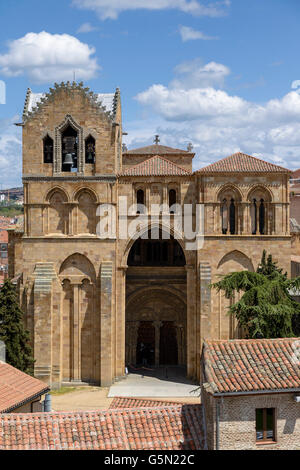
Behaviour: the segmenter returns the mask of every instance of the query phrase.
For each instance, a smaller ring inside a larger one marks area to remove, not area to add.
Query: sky
[[[21,121],[26,91],[29,86],[34,92],[45,92],[56,82],[73,81],[74,73],[77,81],[82,81],[96,93],[111,93],[118,86],[121,90],[124,130],[129,134],[123,139],[129,149],[151,144],[155,134],[160,134],[161,144],[185,149],[192,142],[196,155],[193,166],[195,170],[238,151],[293,169],[300,168],[300,63],[298,59],[300,40],[300,0],[55,0],[0,0],[0,189],[21,185],[22,136],[21,129],[13,124]]]

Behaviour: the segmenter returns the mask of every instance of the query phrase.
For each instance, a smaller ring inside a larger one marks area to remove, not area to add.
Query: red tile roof
[[[202,418],[203,414],[201,405],[187,405],[174,407],[129,409],[88,412],[25,414],[11,414],[0,416],[0,450],[118,450],[200,450],[205,448],[205,439]]]
[[[300,169],[299,169],[295,171],[294,170],[291,176],[292,179],[299,179],[300,177]]]
[[[197,171],[196,173],[205,173],[228,172],[234,173],[239,172],[245,172],[266,173],[264,172],[273,173],[291,173],[291,171],[287,169],[280,166],[276,165],[246,154],[240,153],[236,153],[231,155]]]
[[[153,144],[153,145],[143,147],[126,151],[124,154],[127,156],[128,155],[157,155],[178,154],[183,155],[185,154],[190,155],[194,155],[193,153],[185,150],[175,148],[171,148],[171,147]]]
[[[45,383],[22,372],[8,364],[0,362],[0,412],[2,413],[9,412],[38,397],[48,392],[49,388]]]
[[[207,384],[208,390],[212,393],[219,393],[223,394],[230,393],[248,392],[275,391],[288,391],[296,388],[300,393],[300,368],[295,356],[296,346],[300,347],[300,339],[294,338],[286,339],[237,340],[219,341],[206,341],[203,348],[203,360],[205,371],[205,376],[204,380]]]
[[[187,170],[164,158],[158,155],[150,158],[134,166],[127,169],[121,174],[118,176],[176,176],[191,175],[192,173]]]
[[[1,230],[0,228],[0,243],[8,243],[8,232],[5,230]]]
[[[111,402],[110,409],[130,408],[151,407],[178,406],[179,402],[167,402],[155,400],[146,400],[134,398],[130,398],[117,397]]]

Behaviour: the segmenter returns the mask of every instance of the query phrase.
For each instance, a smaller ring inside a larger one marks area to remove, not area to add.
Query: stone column
[[[113,380],[112,348],[112,274],[113,266],[112,262],[104,262],[101,266],[101,309],[100,332],[100,348],[101,352],[100,371],[100,382],[101,386],[106,387],[111,385]]]
[[[73,321],[72,325],[73,339],[72,343],[73,349],[72,354],[73,352],[72,363],[73,361],[72,367],[73,371],[72,376],[72,381],[77,382],[81,382],[81,332],[80,309],[80,284],[73,284]]]
[[[200,305],[201,327],[201,334],[200,343],[198,346],[198,358],[200,359],[202,348],[203,343],[205,339],[211,339],[211,290],[209,287],[212,281],[211,271],[211,267],[209,263],[200,263],[199,271],[200,287]],[[200,367],[200,361],[199,365],[198,373],[199,375]]]
[[[195,271],[193,266],[186,266],[187,274],[187,373],[189,377],[195,377],[196,373],[197,337],[197,330],[196,307],[196,280]]]
[[[42,287],[35,285],[34,288],[34,325],[33,329],[34,333],[34,356],[36,361],[34,365],[34,373],[35,377],[51,385],[52,357],[52,291],[47,291]]]
[[[117,324],[116,333],[116,373],[117,377],[123,377],[125,374],[125,335],[126,331],[125,327],[126,317],[126,274],[128,266],[121,266],[117,271],[117,283],[116,290],[118,293],[117,301],[116,318],[116,326]]]
[[[153,322],[155,329],[155,366],[158,367],[160,363],[160,329],[162,325],[162,322],[160,321],[155,321]]]

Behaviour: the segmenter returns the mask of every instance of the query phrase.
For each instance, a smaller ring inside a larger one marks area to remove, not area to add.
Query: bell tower
[[[111,346],[107,342],[107,338],[112,336],[107,325],[112,325],[112,320],[114,305],[111,288],[107,294],[102,283],[112,286],[115,273],[116,240],[100,240],[97,235],[97,209],[100,204],[117,205],[117,174],[120,170],[122,147],[122,125],[120,91],[106,94],[93,93],[81,83],[58,83],[46,93],[33,93],[29,88],[27,92],[22,122],[23,134],[24,229],[20,242],[20,254],[14,270],[23,273],[21,291],[26,324],[31,334],[35,360],[35,376],[55,387],[67,382],[111,383],[112,366],[104,367]]]

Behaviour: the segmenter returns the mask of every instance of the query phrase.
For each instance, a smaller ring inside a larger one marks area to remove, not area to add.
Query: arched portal
[[[178,241],[171,236],[167,239],[165,234],[159,229],[156,234],[150,231],[134,242],[129,253],[126,283],[126,365],[156,367],[168,365],[186,367],[187,349],[186,339],[187,331],[186,285],[186,263],[184,251]]]

